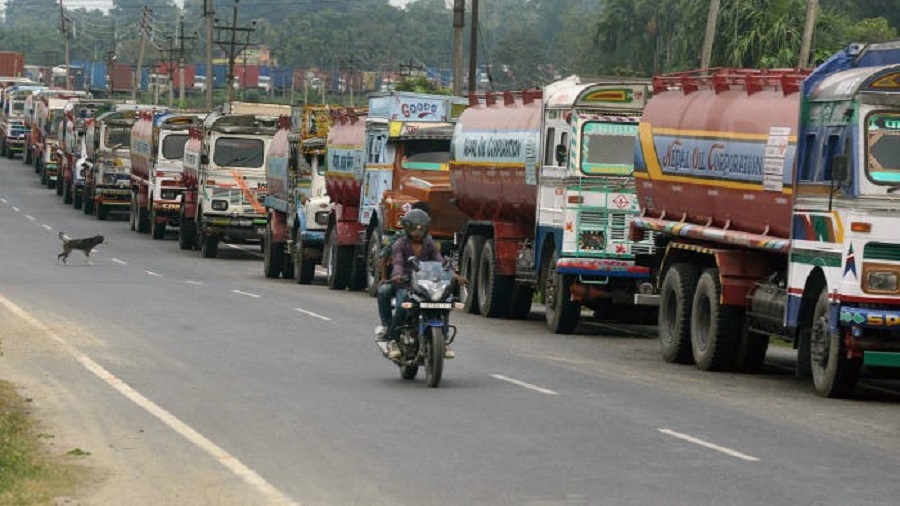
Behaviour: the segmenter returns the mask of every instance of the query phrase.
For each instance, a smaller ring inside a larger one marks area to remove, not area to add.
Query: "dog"
[[[57,262],[61,260],[65,265],[69,265],[67,258],[73,250],[80,250],[84,253],[87,264],[93,265],[90,260],[90,256],[93,249],[100,244],[105,242],[104,236],[98,235],[91,237],[78,239],[74,239],[67,236],[61,231],[58,236],[63,243],[63,251],[57,255]]]

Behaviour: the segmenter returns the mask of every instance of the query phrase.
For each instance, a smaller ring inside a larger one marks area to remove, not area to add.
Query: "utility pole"
[[[479,4],[478,0],[471,0],[471,7],[472,11],[471,16],[470,54],[469,66],[468,87],[469,93],[473,93],[478,90],[476,86],[477,80],[478,31],[479,19]]]
[[[227,31],[231,38],[224,40],[218,35],[215,42],[226,51],[228,58],[227,95],[227,102],[231,102],[233,98],[234,70],[235,61],[238,55],[250,45],[250,38],[255,29],[255,21],[251,22],[251,27],[237,27],[237,12],[238,0],[234,0],[233,12],[230,26],[216,26],[219,35]],[[244,37],[244,41],[237,41],[239,32]]]
[[[143,14],[141,22],[141,39],[139,48],[139,52],[136,69],[133,79],[132,90],[132,100],[136,101],[138,92],[141,84],[143,59],[144,58],[146,41],[149,29],[149,16],[152,11],[146,4],[143,9]]]
[[[720,7],[720,0],[710,0],[710,5],[704,42],[702,49],[700,66],[702,69],[706,69],[710,68],[711,60],[711,56],[716,30],[717,20]]]
[[[452,81],[452,93],[458,96],[462,95],[462,82],[464,53],[464,44],[463,46],[464,32],[465,0],[454,0],[454,5],[453,9],[454,17],[454,39]]]
[[[66,71],[65,76],[65,89],[69,90],[73,89],[71,80],[70,69],[70,58],[69,27],[69,21],[65,14],[65,10],[63,6],[63,0],[59,0],[60,16],[60,30],[63,35],[65,52],[65,67]]]
[[[205,87],[204,92],[205,94],[206,110],[212,110],[214,79],[212,64],[213,40],[214,14],[215,15],[213,0],[203,0],[204,4],[204,10],[203,15],[206,23],[206,64]]]
[[[818,0],[807,0],[807,9],[804,30],[799,58],[798,67],[803,68],[809,65],[811,49],[817,14]]]
[[[185,97],[185,79],[184,72],[185,40],[192,42],[191,46],[193,47],[193,42],[198,38],[196,34],[189,36],[184,36],[184,18],[182,15],[179,20],[178,47],[179,95],[179,103],[184,105]]]

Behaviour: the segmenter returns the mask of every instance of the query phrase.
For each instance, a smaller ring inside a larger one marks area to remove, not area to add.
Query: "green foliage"
[[[419,93],[447,95],[453,94],[451,90],[447,88],[438,86],[432,81],[424,77],[412,77],[399,82],[393,87],[397,91],[403,91]]]

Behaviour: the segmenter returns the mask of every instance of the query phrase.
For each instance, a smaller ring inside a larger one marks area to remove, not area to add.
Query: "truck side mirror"
[[[563,144],[557,144],[555,152],[555,157],[557,164],[561,166],[565,165],[568,155],[566,146]]]
[[[850,175],[849,172],[849,157],[844,154],[837,154],[832,157],[831,180],[837,182],[842,183],[847,181]]]

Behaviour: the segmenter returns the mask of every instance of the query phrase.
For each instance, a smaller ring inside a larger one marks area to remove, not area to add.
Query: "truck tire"
[[[305,250],[305,246],[298,226],[294,226],[294,249],[291,258],[293,265],[293,273],[298,284],[308,285],[311,284],[315,274],[316,261],[306,258],[304,254]]]
[[[81,193],[75,191],[73,192],[72,201],[73,208],[77,210],[81,209],[83,205],[83,189]]]
[[[136,232],[137,230],[137,197],[135,192],[132,192],[131,197],[129,211],[129,226],[131,231]]]
[[[178,239],[179,249],[184,250],[191,250],[196,248],[196,225],[193,218],[188,218],[185,213],[184,205],[181,205],[179,212],[179,235]]]
[[[219,238],[215,236],[202,235],[200,239],[200,254],[202,258],[216,258],[219,242]]]
[[[42,158],[37,158],[35,161],[36,169],[36,173],[39,174],[40,178],[41,185],[45,186],[49,186],[49,178],[46,173],[43,169],[43,163]]]
[[[63,203],[67,205],[72,204],[72,198],[73,184],[69,183],[64,186],[63,191]]]
[[[23,164],[27,165],[31,164],[32,158],[32,153],[31,148],[27,147],[23,149],[22,158]]]
[[[65,182],[64,175],[60,172],[58,172],[55,188],[57,196],[62,196],[63,194],[63,189]]]
[[[743,327],[744,315],[743,308],[720,304],[722,291],[718,269],[710,268],[703,271],[699,278],[692,305],[691,322],[691,336],[692,352],[698,369],[706,371],[721,371],[733,369],[736,357],[737,347]]]
[[[478,300],[477,289],[479,281],[477,276],[478,270],[478,264],[485,240],[483,236],[473,235],[467,239],[462,251],[460,263],[460,275],[466,278],[469,282],[467,286],[460,286],[459,290],[460,294],[460,299],[464,304],[464,312],[474,314],[478,312],[479,305]]]
[[[812,374],[815,390],[821,397],[836,398],[849,397],[854,391],[858,382],[862,362],[861,358],[849,358],[845,342],[840,332],[830,332],[828,328],[828,312],[829,306],[827,289],[823,289],[820,294],[815,307],[811,324],[810,343]]]
[[[382,272],[381,267],[382,232],[376,222],[373,229],[366,243],[365,272],[365,289],[370,296],[375,297],[377,294],[378,287],[382,281],[381,276]]]
[[[138,207],[137,226],[137,232],[140,233],[145,234],[150,232],[151,227],[148,210]]]
[[[85,215],[89,215],[94,213],[95,207],[95,202],[93,198],[92,194],[88,193],[86,189],[83,189],[83,204],[82,209]]]
[[[333,229],[329,231],[326,243],[326,267],[328,287],[332,290],[343,290],[347,288],[353,260],[353,247],[339,246],[337,243],[336,231]]]
[[[671,266],[666,273],[661,287],[660,304],[658,316],[658,331],[660,342],[662,358],[667,362],[685,364],[690,363],[693,359],[691,345],[691,310],[698,277],[696,269],[688,264],[678,263]]]
[[[264,239],[264,275],[268,278],[275,279],[281,276],[283,260],[283,243],[272,243],[271,218],[266,227]]]
[[[573,333],[580,319],[581,304],[571,301],[570,287],[573,281],[572,277],[557,272],[555,267],[558,259],[558,254],[554,251],[549,262],[545,285],[543,290],[546,309],[545,316],[548,327],[555,333],[564,335]]]
[[[502,276],[497,274],[496,251],[494,239],[490,239],[485,242],[479,262],[477,291],[480,304],[479,309],[482,316],[490,318],[501,318],[506,316],[509,306],[509,294],[513,280],[511,276]]]
[[[103,221],[107,219],[108,215],[108,209],[102,203],[97,203],[96,208],[96,213],[97,219]]]
[[[295,275],[294,268],[294,263],[290,256],[285,251],[282,256],[282,263],[281,274],[284,279],[294,279]]]
[[[160,222],[157,218],[155,211],[153,211],[151,206],[150,223],[150,228],[151,236],[153,240],[160,240],[164,239],[166,230],[166,222],[164,221]]]

